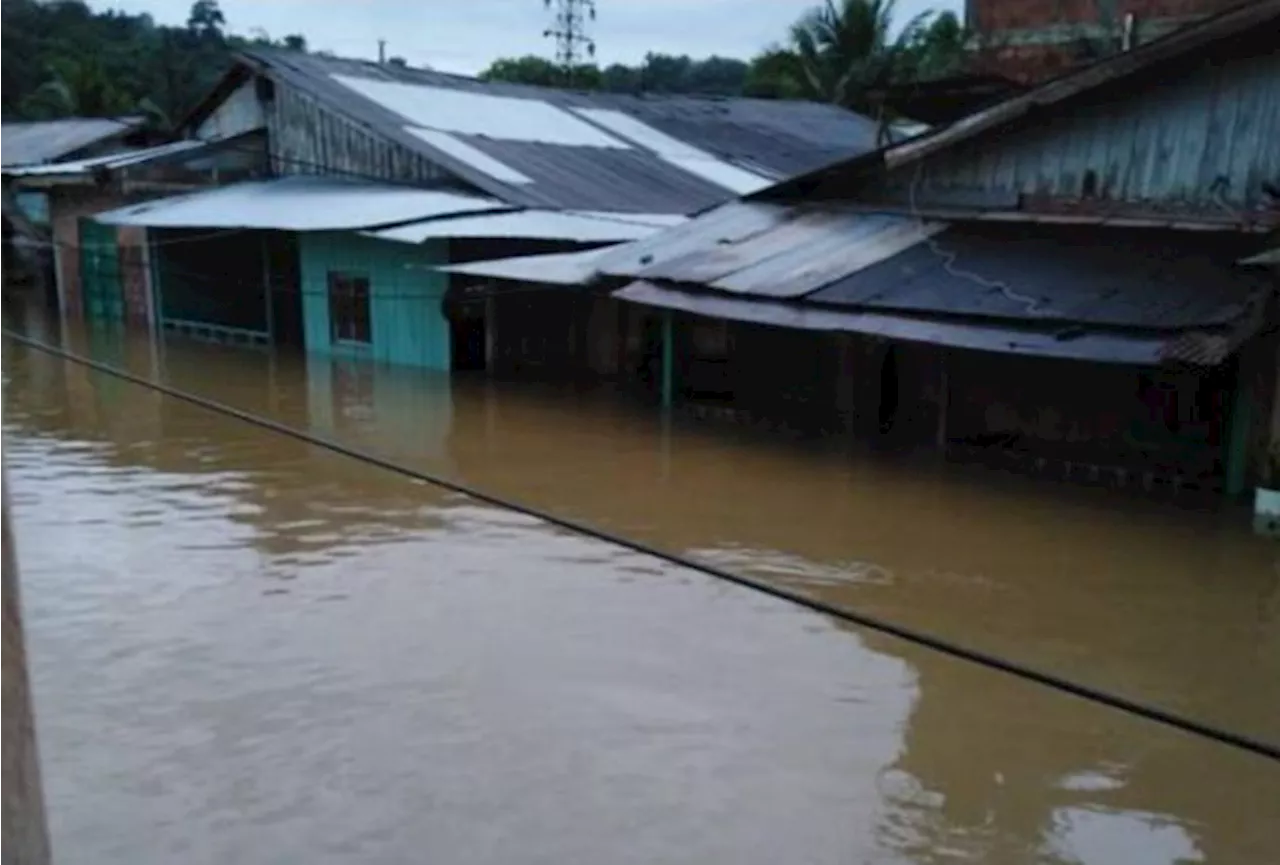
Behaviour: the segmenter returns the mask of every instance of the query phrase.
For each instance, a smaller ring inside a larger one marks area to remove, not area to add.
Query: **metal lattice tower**
[[[556,43],[556,62],[561,66],[566,82],[571,83],[575,69],[586,59],[595,57],[595,42],[586,32],[588,23],[596,18],[596,0],[544,0],[544,6],[548,9],[554,8],[553,24],[543,32],[544,37],[553,37]]]

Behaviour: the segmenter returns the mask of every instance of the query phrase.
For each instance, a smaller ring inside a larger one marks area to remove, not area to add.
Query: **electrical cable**
[[[3,335],[16,343],[155,391],[215,413],[352,458],[412,480],[428,484],[586,536],[713,577],[858,626],[922,646],[945,655],[1003,673],[1205,739],[1280,763],[1280,746],[1189,718],[1045,672],[981,650],[965,647],[942,638],[867,614],[835,605],[744,574],[736,573],[568,518],[519,503],[435,474],[417,470],[337,442],[184,390],[160,383],[4,328]]]

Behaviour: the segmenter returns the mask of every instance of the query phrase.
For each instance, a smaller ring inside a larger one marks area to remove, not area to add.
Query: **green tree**
[[[791,39],[803,73],[803,82],[808,96],[863,111],[873,110],[866,91],[902,79],[910,65],[910,47],[919,41],[918,32],[932,13],[926,12],[911,19],[895,39],[890,37],[895,0],[825,0],[824,4],[809,10],[791,29]]]
[[[899,74],[907,79],[919,81],[930,80],[956,74],[962,71],[966,60],[971,35],[952,11],[946,11],[935,17],[925,26],[917,27],[907,44]]]
[[[225,17],[220,8],[217,0],[195,0],[191,7],[187,23],[187,28],[203,36],[215,36],[220,38],[222,34],[222,29],[225,25]]]
[[[805,77],[798,54],[793,50],[774,45],[752,59],[746,74],[743,87],[743,95],[760,98],[791,99],[803,99],[806,95]]]
[[[30,94],[24,102],[23,114],[38,118],[55,118],[69,115],[95,117],[115,116],[127,113],[136,106],[136,102],[117,88],[95,55],[85,54],[78,58],[64,57],[55,61],[46,80]]]
[[[533,55],[526,55],[518,58],[500,58],[492,62],[479,76],[481,80],[549,86],[555,86],[563,77],[560,67],[544,58]]]

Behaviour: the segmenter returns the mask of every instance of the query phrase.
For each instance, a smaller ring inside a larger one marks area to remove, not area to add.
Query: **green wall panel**
[[[420,246],[380,240],[351,233],[300,233],[298,246],[306,348],[309,352],[338,356],[361,356],[384,362],[444,370],[451,368],[450,328],[443,312],[443,300],[448,287],[448,275],[428,269],[431,264],[448,262],[447,241],[430,241]],[[329,318],[328,275],[333,271],[368,277],[370,289],[371,342],[367,345],[333,342]]]
[[[80,274],[84,311],[87,319],[101,321],[121,321],[124,317],[124,306],[119,263],[116,230],[114,226],[100,224],[87,217],[81,217],[79,223],[80,261]]]

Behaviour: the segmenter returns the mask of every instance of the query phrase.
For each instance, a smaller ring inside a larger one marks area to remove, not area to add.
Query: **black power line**
[[[155,382],[121,369],[67,351],[6,329],[3,334],[13,341],[237,420],[311,444],[417,481],[423,482],[605,542],[647,555],[777,598],[825,615],[1064,693],[1280,763],[1280,746],[1179,715],[1169,711],[1035,669],[996,655],[956,644],[945,639],[854,610],[843,608],[746,575],[736,573],[565,517],[560,516],[501,497],[437,475],[416,470],[334,441],[181,389]]]

